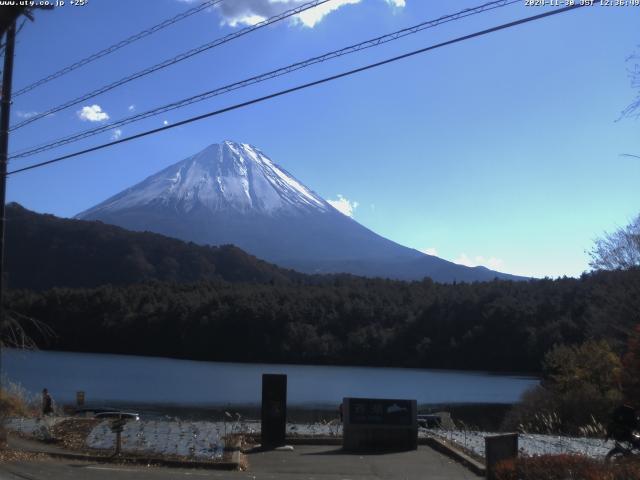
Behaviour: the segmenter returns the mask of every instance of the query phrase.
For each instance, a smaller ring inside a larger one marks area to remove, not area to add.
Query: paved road
[[[460,479],[475,480],[479,478],[459,464],[425,446],[421,446],[417,451],[401,453],[369,455],[354,455],[342,453],[336,446],[296,446],[294,451],[273,451],[248,454],[249,470],[245,472],[230,472],[203,470],[124,466],[109,464],[95,464],[71,461],[49,460],[26,462],[16,462],[0,465],[0,480],[113,480],[128,479],[140,480],[199,479],[242,480],[325,480],[404,479],[456,480]]]
[[[477,479],[479,478],[463,466],[426,446],[420,446],[418,450],[409,452],[384,454],[358,455],[343,453],[339,446],[296,446],[294,452],[284,452],[278,451],[249,454],[250,473],[257,479],[317,479],[351,479],[401,479],[405,480],[420,479],[440,480]]]

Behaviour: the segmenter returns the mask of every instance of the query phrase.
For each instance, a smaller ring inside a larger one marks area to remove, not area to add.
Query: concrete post
[[[490,436],[485,436],[486,479],[493,480],[495,479],[494,471],[496,466],[500,461],[518,458],[518,433],[511,433],[510,434],[506,434]]]
[[[263,374],[262,379],[261,433],[262,448],[274,448],[285,444],[287,403],[287,376],[282,374]]]

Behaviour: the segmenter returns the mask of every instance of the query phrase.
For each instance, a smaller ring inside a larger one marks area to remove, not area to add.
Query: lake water
[[[423,404],[480,403],[505,404],[517,402],[524,391],[539,382],[533,377],[473,372],[417,369],[290,365],[206,362],[135,356],[43,351],[24,351],[5,349],[2,353],[2,376],[19,383],[30,392],[36,393],[47,387],[57,403],[74,403],[77,390],[85,390],[88,403],[104,403],[171,404],[187,406],[226,405],[258,405],[261,398],[261,374],[266,373],[288,374],[288,404],[300,406],[335,406],[345,397],[412,398]]]

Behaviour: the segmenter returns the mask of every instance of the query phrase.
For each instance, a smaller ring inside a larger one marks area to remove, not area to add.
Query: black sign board
[[[412,425],[414,421],[413,417],[412,400],[406,400],[351,398],[349,404],[349,423],[355,425]]]
[[[262,379],[262,397],[261,420],[261,427],[262,447],[269,448],[285,445],[286,421],[287,376],[282,374],[263,374]]]

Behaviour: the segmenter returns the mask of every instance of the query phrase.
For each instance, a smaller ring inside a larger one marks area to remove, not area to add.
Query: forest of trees
[[[156,280],[179,283],[218,280],[234,282],[279,283],[302,279],[311,280],[306,276],[291,270],[286,270],[261,260],[232,245],[217,247],[197,245],[149,232],[134,232],[100,222],[65,219],[49,215],[32,212],[15,203],[7,204],[6,255],[6,275],[10,288],[24,288],[39,290],[55,287],[94,287],[106,284],[121,285]]]
[[[589,339],[606,339],[619,353],[623,352],[630,332],[640,321],[640,268],[633,268],[623,271],[597,272],[578,279],[538,280],[527,282],[498,281],[468,284],[443,285],[427,280],[412,283],[345,276],[329,277],[314,285],[302,282],[282,284],[207,282],[184,284],[154,282],[123,287],[105,286],[88,289],[52,289],[40,292],[15,290],[7,294],[7,310],[44,322],[54,330],[55,336],[37,339],[46,349],[166,356],[204,360],[325,364],[377,365],[539,372],[545,354],[556,345],[579,344]]]
[[[637,240],[639,221],[598,241],[591,253],[594,269],[605,263],[612,271],[604,270],[574,278],[446,284],[431,281],[407,282],[339,275],[305,275],[264,262],[233,246],[213,247],[201,246],[150,233],[132,232],[102,223],[71,220],[34,213],[14,204],[8,206],[7,257],[10,290],[6,293],[5,308],[15,332],[24,326],[27,336],[44,349],[165,356],[205,360],[226,361],[369,365],[541,372],[544,355],[558,345],[577,345],[592,339],[606,339],[619,356],[623,353],[630,333],[640,321],[640,244]]]

